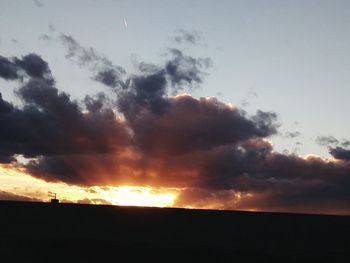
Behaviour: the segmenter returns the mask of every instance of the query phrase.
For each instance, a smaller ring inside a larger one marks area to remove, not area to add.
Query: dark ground
[[[169,262],[264,262],[266,260],[282,262],[350,262],[350,217],[273,213],[266,213],[177,209],[171,208],[139,208],[96,205],[59,204],[0,201],[0,262],[36,262],[40,259],[46,262],[122,262],[139,261],[143,263],[156,261]]]

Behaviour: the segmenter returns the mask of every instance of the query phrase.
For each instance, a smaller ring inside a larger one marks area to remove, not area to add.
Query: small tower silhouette
[[[54,198],[51,198],[50,202],[53,204],[58,204],[59,202],[59,201],[56,197],[56,193],[52,193],[54,194]]]

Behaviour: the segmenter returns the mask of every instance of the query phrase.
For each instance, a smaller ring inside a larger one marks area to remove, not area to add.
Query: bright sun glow
[[[159,190],[155,190],[150,187],[126,186],[122,186],[118,187],[109,187],[109,193],[106,194],[109,196],[104,198],[115,205],[132,206],[150,206],[161,207],[172,206],[176,198],[176,194],[171,192],[164,192]]]
[[[174,205],[176,199],[179,193],[179,189],[169,188],[159,188],[136,186],[111,186],[101,187],[97,186],[91,187],[82,187],[69,185],[61,183],[49,183],[32,177],[27,174],[8,165],[0,165],[0,193],[8,192],[24,197],[33,198],[44,201],[49,201],[50,197],[49,193],[56,193],[61,202],[87,203],[94,204],[108,204],[128,206],[170,207]]]

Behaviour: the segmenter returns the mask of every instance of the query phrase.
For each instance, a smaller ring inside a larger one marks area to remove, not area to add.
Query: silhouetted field
[[[220,262],[259,262],[264,259],[286,261],[350,262],[350,217],[273,213],[197,210],[166,208],[151,208],[121,207],[101,205],[59,204],[0,201],[0,258],[8,258],[5,262],[34,262],[38,259],[59,262],[127,262],[136,260],[144,262],[156,261],[171,262],[201,262],[205,261]]]

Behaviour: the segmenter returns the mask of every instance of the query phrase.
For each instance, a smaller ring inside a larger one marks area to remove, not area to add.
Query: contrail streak
[[[124,17],[124,22],[125,28],[128,28],[128,25],[126,19]]]

